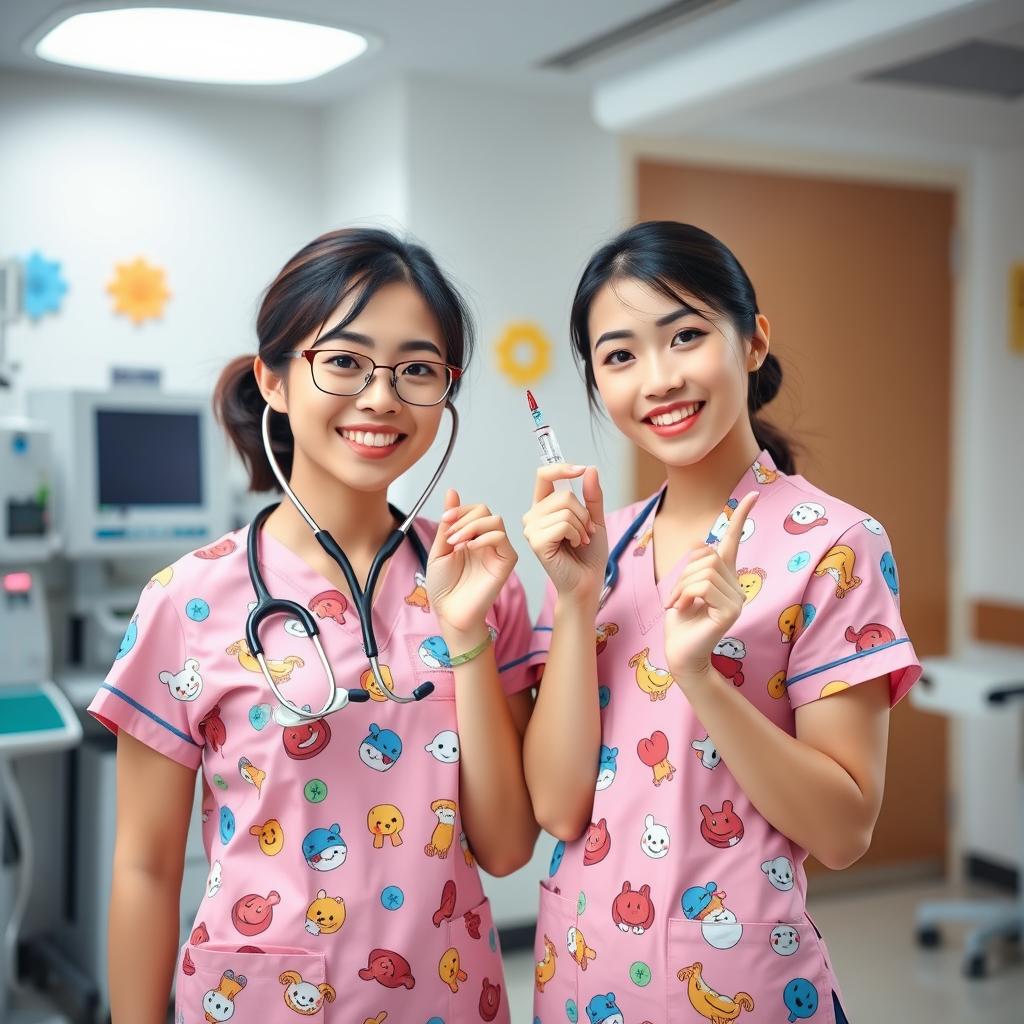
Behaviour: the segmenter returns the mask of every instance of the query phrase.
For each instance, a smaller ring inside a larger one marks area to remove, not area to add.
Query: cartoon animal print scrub
[[[805,851],[772,828],[740,790],[719,750],[670,674],[664,651],[663,605],[686,562],[656,583],[652,537],[657,495],[607,516],[609,546],[624,537],[636,538],[619,561],[619,578],[596,622],[598,682],[609,691],[601,703],[601,746],[595,776],[592,822],[580,839],[559,845],[542,888],[535,952],[535,1022],[550,1024],[576,1019],[593,1024],[713,1024],[748,1020],[765,1024],[844,1024],[839,989],[826,947],[806,911]],[[777,467],[765,450],[738,483],[709,536],[720,539],[743,494],[760,491],[737,551],[737,577],[745,600],[739,618],[711,657],[724,685],[732,687],[781,729],[795,735],[795,709],[872,679],[888,676],[892,706],[903,697],[920,674],[917,659],[899,613],[899,581],[886,532],[866,514]],[[544,665],[552,635],[554,591],[551,586],[534,634],[534,665]]]
[[[400,546],[373,605],[382,659],[402,693],[429,679],[436,691],[414,707],[372,700],[350,705],[325,719],[301,720],[275,701],[239,635],[252,593],[246,566],[246,531],[242,529],[206,550],[177,560],[163,582],[144,591],[115,664],[89,709],[98,719],[204,775],[203,838],[212,868],[192,937],[178,955],[177,1010],[185,1024],[230,1021],[294,1024],[301,1019],[466,1024],[510,1019],[497,934],[474,860],[464,853],[459,802],[459,741],[451,667],[422,661],[419,649],[439,632],[435,614],[417,599],[419,564],[409,544]],[[358,622],[343,598],[296,555],[265,532],[260,537],[261,568],[278,593],[312,609],[320,621],[322,642],[339,680],[353,686],[365,668]],[[323,699],[323,671],[307,639],[294,636],[282,616],[266,625],[260,634],[281,687],[300,707]],[[532,681],[524,662],[530,630],[521,586],[512,580],[486,618],[497,632],[496,653],[505,692],[516,693]],[[201,619],[187,613],[198,594],[209,608]],[[419,520],[415,527],[429,546],[435,525]]]

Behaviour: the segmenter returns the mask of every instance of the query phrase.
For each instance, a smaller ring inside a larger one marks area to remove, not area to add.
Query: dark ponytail
[[[312,241],[291,258],[265,292],[257,317],[258,355],[270,369],[283,374],[288,354],[306,337],[321,330],[334,309],[354,291],[356,299],[340,326],[350,323],[361,313],[377,290],[390,283],[405,282],[416,288],[436,317],[446,346],[448,363],[465,369],[473,349],[472,325],[466,305],[427,250],[381,229],[354,228],[331,231]],[[221,372],[213,397],[214,412],[246,466],[252,491],[281,490],[263,450],[261,423],[265,403],[253,372],[253,355],[235,357]],[[287,416],[273,414],[270,418],[271,446],[286,478],[291,475],[294,441]],[[449,400],[458,392],[456,380]]]
[[[281,490],[264,453],[261,429],[261,418],[265,402],[259,390],[253,368],[253,356],[244,355],[232,359],[221,372],[213,395],[213,405],[215,414],[241,458],[249,477],[249,490],[256,492]],[[293,439],[287,417],[274,415],[270,420],[270,432],[273,451],[286,478],[290,476],[293,453]]]
[[[637,223],[603,246],[590,260],[579,283],[571,311],[570,330],[576,361],[582,366],[591,408],[597,409],[598,395],[591,356],[588,315],[594,298],[603,286],[614,279],[630,278],[641,281],[673,299],[680,300],[680,290],[697,298],[714,312],[727,316],[746,339],[754,333],[758,308],[754,288],[744,269],[731,251],[714,236],[694,226],[671,221]],[[782,382],[782,369],[778,358],[769,352],[759,369],[749,374],[747,406],[754,437],[761,448],[766,449],[779,469],[788,474],[795,472],[794,445],[779,429],[757,416],[758,411],[777,396]]]
[[[769,352],[759,368],[748,375],[747,407],[753,434],[760,448],[768,451],[777,467],[785,473],[792,474],[796,472],[795,460],[793,456],[793,444],[781,430],[757,415],[761,407],[774,399],[781,388],[783,376],[781,364],[777,357]]]

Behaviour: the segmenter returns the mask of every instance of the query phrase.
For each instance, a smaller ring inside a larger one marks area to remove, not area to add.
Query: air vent
[[[989,95],[1011,100],[1024,95],[1024,48],[979,40],[972,40],[947,50],[866,76],[866,80],[929,86],[948,90]]]
[[[712,10],[731,5],[737,0],[679,0],[665,5],[541,61],[538,66],[542,68],[568,71],[594,60],[604,57],[615,50],[636,42],[661,30],[672,28],[699,15],[703,16]]]

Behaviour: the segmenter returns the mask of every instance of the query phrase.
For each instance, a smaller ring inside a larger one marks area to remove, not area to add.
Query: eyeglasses
[[[378,364],[366,354],[347,351],[317,348],[288,353],[289,358],[306,359],[311,369],[314,385],[323,392],[338,396],[352,396],[358,394],[370,384],[377,369],[390,370],[390,382],[398,397],[403,403],[416,406],[434,406],[444,401],[456,380],[462,375],[462,369],[442,362],[422,360],[407,360],[394,365]]]

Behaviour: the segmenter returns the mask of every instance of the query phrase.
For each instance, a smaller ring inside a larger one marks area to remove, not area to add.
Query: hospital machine
[[[10,415],[0,418],[0,813],[11,827],[12,855],[0,865],[0,1020],[14,1024],[59,1024],[65,1020],[38,992],[21,983],[18,961],[22,924],[32,889],[36,840],[16,766],[28,756],[69,749],[78,743],[83,732],[72,706],[53,681],[52,653],[43,571],[57,549],[52,520],[52,458],[49,431],[41,424]]]
[[[51,938],[59,954],[52,967],[75,996],[74,1005],[88,1009],[76,1019],[102,1022],[109,1014],[107,935],[116,817],[116,740],[84,712],[114,659],[143,586],[155,572],[188,551],[214,540],[230,528],[228,490],[225,480],[225,442],[213,418],[208,395],[185,395],[149,388],[124,386],[101,390],[28,391],[25,402],[31,415],[49,426],[54,447],[53,517],[61,548],[64,587],[50,599],[56,610],[55,644],[63,653],[56,680],[75,711],[85,735],[66,773],[65,880],[60,918]],[[208,870],[198,825],[200,786],[188,841],[181,906],[182,933],[187,937]]]

